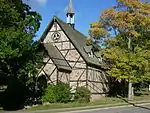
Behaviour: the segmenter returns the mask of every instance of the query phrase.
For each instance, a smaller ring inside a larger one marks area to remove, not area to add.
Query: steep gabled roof
[[[72,70],[70,66],[66,60],[57,48],[58,47],[56,47],[49,43],[45,43],[44,45],[45,49],[48,53],[48,54],[52,60],[53,62],[56,66],[58,70],[64,72],[64,71],[70,73]]]
[[[54,22],[54,21],[58,23],[58,24],[64,32],[70,41],[74,46],[82,57],[87,64],[92,67],[98,68],[102,68],[102,64],[100,64],[98,59],[95,57],[89,57],[84,48],[86,45],[87,47],[86,43],[86,39],[87,37],[85,36],[80,32],[75,29],[74,29],[69,25],[57,17],[55,15],[54,17],[47,27],[43,34],[41,38],[42,42],[44,40],[50,29]]]

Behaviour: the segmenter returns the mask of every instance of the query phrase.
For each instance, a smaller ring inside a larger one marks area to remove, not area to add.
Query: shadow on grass
[[[0,111],[4,110],[2,109],[4,108],[0,107]]]
[[[137,105],[134,103],[130,102],[122,97],[123,96],[117,95],[117,99],[118,98],[122,100],[130,105],[131,105],[135,107],[142,108],[148,110],[150,110],[150,108],[149,107],[145,107],[143,106]]]
[[[134,94],[136,96],[149,95],[149,93],[147,92],[139,91]]]

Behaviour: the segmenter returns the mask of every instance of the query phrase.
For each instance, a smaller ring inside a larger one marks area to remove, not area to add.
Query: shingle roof
[[[94,52],[94,55],[98,58],[102,57],[101,56],[100,52]]]
[[[57,17],[55,15],[54,17],[50,23],[47,27],[43,34],[41,38],[42,40],[43,41],[52,25],[53,25],[55,19],[55,23],[56,21],[67,36],[70,41],[71,43],[72,41],[72,43],[77,50],[84,60],[88,65],[96,68],[102,68],[102,64],[100,64],[98,59],[96,57],[92,57],[94,58],[88,56],[88,55],[84,49],[84,47],[88,46],[86,44],[87,40],[86,39],[87,37],[85,36],[80,32],[75,29],[74,29],[66,23]]]
[[[84,46],[84,49],[86,53],[90,53],[92,50],[92,46]]]
[[[56,47],[49,43],[44,43],[44,46],[48,53],[48,54],[52,60],[54,64],[55,64],[58,70],[64,72],[65,71],[70,73],[72,69],[71,68],[67,61],[66,60]]]

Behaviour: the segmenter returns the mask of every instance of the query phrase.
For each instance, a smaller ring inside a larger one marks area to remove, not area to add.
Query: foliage
[[[127,95],[128,85],[126,81],[124,80],[126,79],[123,79],[119,81],[114,77],[111,77],[109,83],[109,91],[107,95],[109,97],[117,97],[115,96],[119,95],[123,97],[126,97]]]
[[[29,105],[30,106],[38,104],[42,104],[42,102],[41,98],[43,95],[45,91],[45,89],[47,86],[47,81],[45,75],[41,75],[37,77],[34,76],[29,78],[31,79],[29,80],[28,81],[27,87],[29,88],[28,95],[28,97],[26,101],[25,100],[25,105],[28,106]]]
[[[139,91],[143,89],[147,89],[146,88],[148,89],[149,87],[150,81],[144,81],[140,82],[134,84],[134,89],[135,91]]]
[[[82,87],[78,87],[75,93],[74,99],[76,102],[83,103],[90,102],[91,94],[90,90],[87,88],[83,86]]]
[[[149,61],[145,58],[144,59],[145,53],[144,55],[143,51],[137,51],[136,54],[134,54],[126,52],[119,47],[113,47],[109,49],[105,49],[103,52],[104,54],[104,58],[110,61],[111,63],[112,68],[111,69],[109,72],[110,75],[116,77],[118,79],[126,79],[124,80],[128,81],[129,77],[132,82],[141,82],[139,81],[144,80],[145,77],[149,77],[145,75],[148,70],[147,70],[149,65]]]
[[[12,28],[20,29],[21,31],[25,30],[29,32],[27,33],[36,33],[36,30],[37,32],[40,26],[40,22],[42,18],[40,17],[42,16],[38,15],[40,14],[34,11],[31,11],[31,7],[23,3],[22,0],[0,0],[0,7],[1,5],[0,10],[1,8],[0,13],[1,13],[0,20],[1,21],[0,24],[0,29],[9,28],[14,27]],[[27,28],[29,29],[24,29]]]
[[[91,28],[89,31],[90,37],[101,41],[102,48],[106,48],[102,51],[103,55],[103,60],[108,62],[109,60],[109,65],[111,69],[109,70],[109,74],[114,77],[115,77],[120,80],[124,79],[131,82],[137,83],[145,80],[146,79],[150,78],[149,72],[150,72],[150,36],[149,37],[150,29],[150,9],[150,4],[146,2],[142,2],[139,0],[117,0],[117,4],[116,6],[106,10],[103,13],[100,17],[100,20],[91,24]]]
[[[65,103],[70,102],[70,101],[72,97],[71,90],[70,92],[71,89],[69,85],[70,84],[63,83],[61,82],[55,85],[49,85],[46,89],[45,93],[42,98],[42,99],[44,102],[57,103],[55,102],[61,103]]]
[[[45,92],[43,96],[42,97],[43,102],[56,103],[55,95],[53,91],[54,89],[54,85],[49,85],[45,90]]]
[[[41,18],[39,14],[30,10],[31,8],[27,5],[23,4],[21,0],[14,1],[10,0],[0,0],[0,4],[1,8],[0,13],[2,14],[0,17],[0,24],[1,22],[0,29],[0,70],[4,75],[9,76],[16,76],[21,79],[23,78],[24,79],[31,74],[35,75],[37,66],[37,64],[36,60],[40,59],[37,54],[37,42],[33,42],[33,37],[34,39],[35,34],[39,27]]]
[[[25,85],[21,82],[23,81],[20,81],[16,78],[15,77],[11,77],[11,79],[9,79],[9,83],[7,89],[3,92],[2,93],[3,95],[1,96],[3,96],[1,100],[1,104],[3,108],[3,109],[8,110],[17,110],[21,108],[23,108],[23,104],[27,98],[28,90],[26,86],[25,88]]]
[[[41,16],[36,12],[32,11],[30,7],[22,2],[22,0],[0,0],[0,74],[1,76],[5,76],[7,79],[5,83],[6,86],[7,84],[7,90],[3,93],[6,93],[5,98],[4,100],[6,99],[9,101],[3,101],[5,102],[2,104],[9,105],[8,106],[4,108],[12,107],[8,104],[11,103],[10,105],[14,105],[13,107],[15,107],[21,105],[28,93],[23,93],[25,92],[20,89],[22,88],[18,88],[20,83],[20,87],[24,87],[21,89],[26,89],[28,85],[28,81],[30,80],[31,76],[35,76],[37,74],[37,70],[38,66],[40,66],[38,62],[39,62],[43,59],[41,59],[41,54],[38,50],[38,46],[39,42],[37,41],[32,41],[35,36],[40,26]],[[17,95],[14,97],[9,95]],[[18,99],[14,98],[18,96]]]

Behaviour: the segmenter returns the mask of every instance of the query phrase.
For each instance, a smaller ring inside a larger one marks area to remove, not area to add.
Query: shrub
[[[23,108],[23,105],[26,99],[28,94],[28,90],[24,83],[20,82],[19,79],[18,79],[14,77],[12,77],[10,81],[9,79],[8,85],[6,90],[4,91],[2,96],[3,96],[1,101],[3,102],[1,104],[4,110],[18,110]]]
[[[72,95],[70,89],[71,89],[69,85],[70,84],[66,84],[61,82],[56,85],[52,85],[48,86],[43,97],[42,98],[43,101],[45,102],[56,103],[54,102],[65,103],[70,102],[70,101],[72,97]]]
[[[56,102],[55,95],[53,91],[54,89],[54,85],[50,85],[46,88],[45,93],[42,97],[43,102],[47,102],[54,103]]]
[[[75,94],[74,99],[75,101],[81,103],[90,102],[91,93],[89,89],[85,87],[81,86],[83,87],[78,87]]]
[[[120,81],[118,81],[115,77],[111,77],[109,81],[109,85],[108,83],[109,87],[109,91],[107,96],[112,97],[117,97],[115,96],[119,95],[123,97],[127,97],[128,93],[127,94],[128,90],[128,83],[124,80],[123,79]]]

